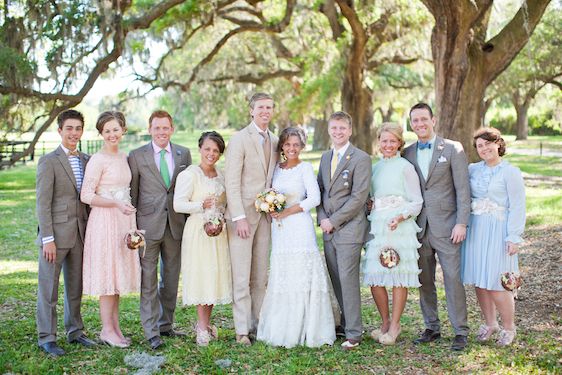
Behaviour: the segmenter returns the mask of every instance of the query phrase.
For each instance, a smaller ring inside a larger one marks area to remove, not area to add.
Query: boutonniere
[[[440,151],[444,149],[444,145],[443,144],[439,144],[437,147],[437,150],[441,150]]]
[[[351,156],[349,155],[347,155],[346,158],[346,160],[350,160]]]
[[[176,154],[179,155],[181,155],[181,151],[180,150],[176,150]]]
[[[346,180],[349,178],[349,170],[345,169],[347,170],[343,170],[342,173],[342,177],[345,181]]]

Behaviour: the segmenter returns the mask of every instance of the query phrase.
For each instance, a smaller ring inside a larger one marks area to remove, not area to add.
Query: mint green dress
[[[413,166],[405,159],[397,155],[391,158],[383,158],[373,166],[371,185],[371,196],[374,201],[374,205],[368,218],[371,224],[370,233],[375,237],[366,244],[366,252],[363,260],[362,269],[364,276],[364,284],[368,286],[399,287],[420,287],[418,276],[421,271],[418,267],[418,261],[419,255],[417,249],[422,245],[418,242],[417,234],[420,230],[415,220],[416,216],[420,213],[423,203],[420,187],[419,178]],[[381,265],[379,258],[382,249],[388,246],[394,248],[400,256],[400,260],[397,266],[389,269]],[[389,230],[389,223],[392,219],[401,214],[410,218],[400,223],[394,231]]]

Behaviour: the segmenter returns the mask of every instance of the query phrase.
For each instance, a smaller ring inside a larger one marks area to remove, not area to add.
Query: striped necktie
[[[70,151],[68,155],[68,159],[74,175],[75,177],[76,182],[77,190],[80,191],[82,184],[83,179],[83,175],[81,163],[80,159],[76,154],[75,156],[75,152]]]

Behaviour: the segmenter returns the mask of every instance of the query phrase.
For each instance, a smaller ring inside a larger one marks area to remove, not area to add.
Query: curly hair
[[[488,141],[496,143],[499,145],[498,153],[500,157],[506,154],[506,145],[505,140],[501,137],[501,133],[498,129],[491,127],[484,127],[479,129],[474,133],[473,138],[473,145],[476,149],[476,142],[478,138]]]
[[[279,136],[279,139],[277,147],[277,152],[282,152],[282,146],[288,141],[289,137],[294,136],[298,137],[302,149],[306,146],[307,137],[303,129],[299,127],[289,127],[284,129],[283,129]]]

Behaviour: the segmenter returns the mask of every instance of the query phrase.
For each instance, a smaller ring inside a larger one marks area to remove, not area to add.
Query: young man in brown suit
[[[89,347],[97,345],[83,334],[84,327],[81,315],[83,242],[88,215],[87,206],[80,201],[80,190],[88,156],[76,149],[83,133],[84,119],[80,111],[68,110],[61,113],[57,119],[61,145],[52,152],[40,158],[37,169],[36,194],[36,210],[39,227],[37,243],[40,247],[38,278],[37,313],[38,345],[43,351],[52,356],[60,356],[65,354],[64,350],[56,344],[58,288],[61,269],[63,270],[65,291],[64,320],[68,341]]]

